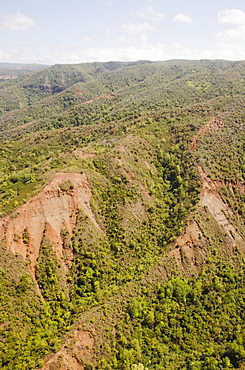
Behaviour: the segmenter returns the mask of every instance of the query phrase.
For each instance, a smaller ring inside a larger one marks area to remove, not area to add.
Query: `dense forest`
[[[15,67],[0,64],[0,348],[0,368],[4,370],[57,369],[76,370],[210,370],[245,369],[245,130],[245,62],[172,60],[164,62],[141,61],[129,63],[115,62],[68,65]]]

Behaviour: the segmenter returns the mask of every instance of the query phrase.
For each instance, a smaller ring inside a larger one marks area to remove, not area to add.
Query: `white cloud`
[[[178,43],[169,46],[165,44],[144,42],[145,40],[143,35],[143,38],[137,47],[124,44],[124,46],[115,48],[86,48],[78,50],[72,50],[69,47],[61,49],[54,54],[50,49],[50,53],[38,53],[32,52],[29,56],[22,54],[22,50],[10,53],[9,57],[4,60],[14,62],[51,64],[62,63],[75,63],[101,61],[102,62],[112,60],[128,61],[143,60],[158,60],[181,59],[217,59],[240,60],[245,59],[245,52],[244,43],[239,43],[235,45],[234,43],[219,43],[212,49],[197,49],[187,48]]]
[[[222,57],[222,59],[233,60],[244,60],[245,58],[245,37],[243,34],[243,40],[238,41],[234,42],[230,42],[225,39],[222,39],[218,40],[217,45],[217,49]]]
[[[180,13],[176,15],[173,20],[176,22],[179,22],[191,24],[192,22],[192,18],[191,16]]]
[[[141,37],[141,42],[146,44],[148,42],[147,35],[146,34],[142,34]]]
[[[113,34],[110,30],[106,30],[105,32],[105,36],[108,37],[112,37],[113,35]]]
[[[244,26],[240,26],[236,28],[228,29],[225,30],[220,32],[216,35],[218,42],[223,43],[236,43],[245,42],[245,24]]]
[[[167,55],[164,50],[163,46],[157,45],[152,45],[151,47],[141,48],[134,47],[110,48],[95,48],[85,49],[77,53],[64,53],[62,54],[58,53],[55,55],[50,56],[53,64],[58,62],[61,63],[74,63],[85,62],[102,61],[100,62],[111,60],[129,61],[142,60],[140,59],[162,60],[166,59]],[[50,63],[50,59],[46,55],[46,63]]]
[[[19,12],[17,12],[13,14],[4,15],[2,18],[2,22],[5,27],[6,28],[10,30],[16,31],[19,30],[26,30],[30,28],[35,25],[35,24],[34,20],[27,16]]]
[[[87,42],[91,41],[91,38],[87,36],[83,36],[79,39],[81,39],[81,41],[86,41]]]
[[[123,36],[121,36],[116,40],[119,42],[125,44],[131,44],[131,41]]]
[[[132,23],[128,22],[130,23],[124,24],[122,26],[122,30],[125,32],[134,34],[136,33],[140,33],[148,31],[155,31],[155,28],[151,26],[146,22],[142,23]]]
[[[216,34],[217,45],[217,49],[221,51],[219,52],[226,56],[222,58],[224,59],[239,60],[245,59],[245,25],[242,26],[238,26],[237,28],[227,29],[223,31]]]
[[[9,56],[9,54],[8,53],[1,50],[0,51],[0,61],[8,60]]]
[[[111,7],[115,5],[115,4],[114,0],[109,0],[105,1],[106,5],[110,6]]]
[[[160,12],[155,12],[154,8],[150,6],[146,7],[145,7],[138,11],[138,16],[149,20],[156,21],[164,20],[166,18],[164,14]]]
[[[239,9],[224,9],[218,13],[218,22],[221,24],[231,24],[236,25],[232,28],[226,29],[217,33],[216,35],[217,45],[218,50],[223,54],[227,55],[227,59],[233,59],[237,60],[245,58],[245,12]]]
[[[226,8],[218,12],[218,22],[221,24],[233,24],[240,25],[245,24],[245,13],[243,10],[239,9],[230,9]]]

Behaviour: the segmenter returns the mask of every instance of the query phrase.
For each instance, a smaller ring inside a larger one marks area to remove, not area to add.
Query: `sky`
[[[70,0],[0,0],[0,62],[48,64],[46,65],[100,61],[168,60],[173,59],[216,59],[239,60],[245,59],[245,0],[239,0]]]

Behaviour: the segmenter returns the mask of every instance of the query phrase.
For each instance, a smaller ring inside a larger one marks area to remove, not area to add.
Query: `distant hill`
[[[44,98],[49,97],[66,89],[79,82],[92,82],[94,77],[107,71],[109,72],[115,70],[128,66],[130,66],[147,63],[145,62],[124,63],[116,62],[108,62],[104,63],[87,63],[71,65],[57,65],[44,69],[25,74],[21,76],[16,80],[13,81],[9,80],[4,83],[4,81],[0,86],[0,95],[3,107],[0,102],[0,110],[9,111],[20,107],[29,106]]]
[[[32,71],[42,69],[44,69],[50,66],[47,65],[37,64],[32,63],[34,64],[16,63],[2,63],[4,62],[0,63],[0,70],[5,69],[20,69]]]
[[[14,79],[22,75],[31,72],[29,71],[34,71],[47,68],[48,67],[47,65],[33,64],[10,63],[9,63],[0,63],[0,82],[11,79]]]
[[[121,63],[117,62],[101,63],[89,63],[73,65],[58,65],[20,77],[17,81],[3,83],[0,87],[0,108],[3,114],[2,119],[5,123],[1,126],[2,132],[6,124],[9,128],[29,123],[33,128],[54,125],[58,127],[69,125],[77,125],[87,121],[88,101],[89,105],[89,120],[91,120],[91,111],[95,106],[94,119],[98,121],[98,115],[105,115],[101,110],[103,100],[97,98],[101,96],[113,95],[115,104],[110,102],[116,108],[107,112],[106,115],[113,113],[114,116],[128,115],[132,112],[152,109],[156,110],[173,107],[180,107],[229,94],[241,94],[244,88],[244,62],[210,61],[172,61],[151,63],[142,61],[134,63]],[[49,99],[49,105],[45,99]],[[14,110],[11,115],[8,113]]]

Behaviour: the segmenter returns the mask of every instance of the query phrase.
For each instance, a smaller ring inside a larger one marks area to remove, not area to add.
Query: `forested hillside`
[[[7,80],[15,79],[24,74],[31,73],[29,72],[34,71],[47,68],[48,67],[47,65],[31,64],[10,63],[0,63],[0,82],[3,82]]]
[[[181,369],[192,370],[245,369],[245,278],[244,274],[245,240],[244,224],[245,220],[245,62],[172,60],[164,62],[143,61],[128,63],[117,62],[58,65],[30,72],[0,83],[0,311],[0,369],[87,370],[170,370]]]

